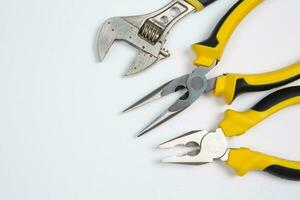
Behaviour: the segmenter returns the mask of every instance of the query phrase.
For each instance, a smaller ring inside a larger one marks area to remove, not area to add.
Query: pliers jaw
[[[182,156],[174,156],[163,159],[162,162],[166,163],[187,164],[198,165],[212,162],[217,159],[226,160],[229,149],[228,148],[228,143],[226,137],[221,129],[218,129],[214,132],[209,132],[204,130],[202,131],[193,131],[171,140],[167,142],[160,145],[159,148],[163,149],[176,147],[177,146],[194,147],[195,149]]]
[[[124,112],[128,112],[134,109],[142,106],[159,99],[164,97],[170,94],[181,91],[185,91],[185,94],[180,97],[176,102],[165,111],[161,114],[155,119],[138,134],[138,138],[145,134],[157,127],[163,123],[174,117],[181,112],[187,108],[189,106],[181,103],[186,100],[186,83],[188,79],[189,75],[185,75],[183,76],[168,82],[155,90],[123,111]]]
[[[127,108],[124,112],[126,112],[166,96],[173,93],[181,91],[183,92],[183,95],[173,104],[165,111],[154,120],[145,128],[140,132],[138,136],[141,136],[145,134],[163,123],[174,117],[189,107],[204,93],[212,90],[215,86],[216,79],[212,79],[208,80],[205,75],[210,71],[210,68],[202,67],[198,67],[190,74],[185,75],[168,82],[152,92],[131,106]]]

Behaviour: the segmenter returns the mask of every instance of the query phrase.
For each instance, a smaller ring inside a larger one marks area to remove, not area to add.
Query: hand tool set
[[[191,46],[197,57],[194,62],[195,68],[191,73],[169,81],[129,107],[124,112],[129,111],[175,92],[183,92],[182,96],[173,104],[140,132],[138,136],[142,136],[175,116],[191,106],[203,93],[213,91],[214,96],[223,96],[227,104],[231,104],[239,95],[249,92],[267,91],[295,81],[300,78],[300,62],[294,64],[276,71],[259,74],[248,75],[242,74],[225,74],[208,80],[206,76],[213,68],[217,66],[222,56],[227,43],[236,28],[247,15],[264,0],[238,0],[219,22],[208,39]],[[224,119],[220,122],[218,130],[212,131],[192,131],[184,135],[171,140],[159,146],[161,148],[171,148],[179,145],[193,148],[192,151],[182,156],[175,156],[161,160],[167,163],[194,164],[203,164],[212,162],[216,160],[221,160],[235,169],[238,175],[244,175],[251,170],[263,170],[279,177],[294,180],[300,180],[300,162],[289,161],[249,150],[245,148],[237,149],[230,148],[227,141],[227,137],[239,136],[271,115],[287,107],[300,103],[300,85],[279,90],[267,96],[248,111],[242,112],[227,110]],[[191,13],[202,10],[217,0],[173,0],[169,4],[157,11],[146,15],[126,17],[116,17],[108,19],[100,29],[97,44],[99,57],[102,61],[115,40],[124,40],[138,49],[138,54],[125,75],[131,75],[141,72],[152,65],[170,56],[169,51],[164,47],[168,33],[178,20]]]

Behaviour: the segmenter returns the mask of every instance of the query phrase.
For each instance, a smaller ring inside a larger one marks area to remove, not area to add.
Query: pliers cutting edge
[[[194,150],[182,156],[175,156],[163,159],[162,162],[168,163],[187,164],[201,164],[210,163],[216,160],[222,160],[229,166],[235,169],[236,173],[241,176],[253,170],[262,170],[282,178],[300,181],[300,162],[291,161],[256,152],[246,148],[234,149],[230,148],[227,141],[227,138],[244,134],[245,132],[271,115],[286,107],[300,103],[300,86],[296,86],[294,87],[284,88],[269,95],[263,99],[250,110],[243,112],[239,112],[231,110],[226,110],[224,119],[220,122],[219,127],[216,131],[209,132],[204,130],[191,132],[162,144],[158,147],[163,149],[178,146],[194,147]]]

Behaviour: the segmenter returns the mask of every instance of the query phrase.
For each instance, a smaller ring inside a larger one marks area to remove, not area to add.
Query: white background
[[[179,153],[183,149],[169,150],[157,150],[157,145],[180,134],[196,129],[214,129],[222,118],[223,111],[227,108],[222,100],[214,97],[210,94],[201,98],[189,109],[143,138],[135,139],[137,132],[175,100],[177,96],[172,96],[127,114],[121,114],[121,111],[133,102],[170,79],[191,71],[194,55],[190,48],[190,44],[206,39],[213,27],[235,0],[221,0],[202,12],[187,17],[173,29],[168,38],[167,48],[173,53],[171,57],[139,75],[129,78],[121,77],[136,54],[133,48],[125,43],[118,42],[111,50],[103,63],[98,63],[95,54],[95,38],[98,27],[109,17],[142,14],[156,9],[166,4],[169,0],[109,0],[63,0],[0,0],[0,184],[0,200],[7,200],[115,200],[119,199],[168,200],[191,199],[290,199],[299,199],[300,191],[300,183],[283,180],[261,172],[252,172],[243,177],[238,177],[222,163],[218,162],[201,166],[168,165],[159,163],[160,158]],[[266,0],[246,18],[233,35],[226,49],[223,59],[211,75],[219,75],[226,72],[257,73],[275,70],[299,61],[300,49],[300,4],[299,0]],[[258,151],[300,161],[299,106],[294,106],[284,110],[252,129],[244,136],[230,140],[234,147],[246,146]],[[230,108],[241,110],[247,109],[271,91],[244,95],[236,100]]]

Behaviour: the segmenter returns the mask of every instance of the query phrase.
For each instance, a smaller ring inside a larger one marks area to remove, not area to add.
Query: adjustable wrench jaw
[[[115,40],[122,40],[128,43],[138,49],[138,54],[137,56],[131,65],[126,75],[129,75],[137,73],[140,71],[142,71],[153,64],[158,61],[159,49],[163,46],[159,43],[155,45],[150,44],[139,36],[138,33],[139,32],[138,28],[127,21],[126,22],[126,18],[117,17],[111,18],[107,20],[100,30],[98,34],[98,41],[97,43],[98,55],[101,62],[104,59]]]
[[[130,75],[138,73],[142,71],[163,59],[164,59],[170,56],[169,51],[164,48],[167,36],[171,28],[182,18],[196,9],[193,6],[183,0],[174,0],[161,9],[152,13],[138,16],[120,17],[116,17],[108,19],[101,28],[98,34],[97,48],[100,61],[104,59],[115,40],[122,40],[137,48],[138,54],[129,68],[126,75]]]

